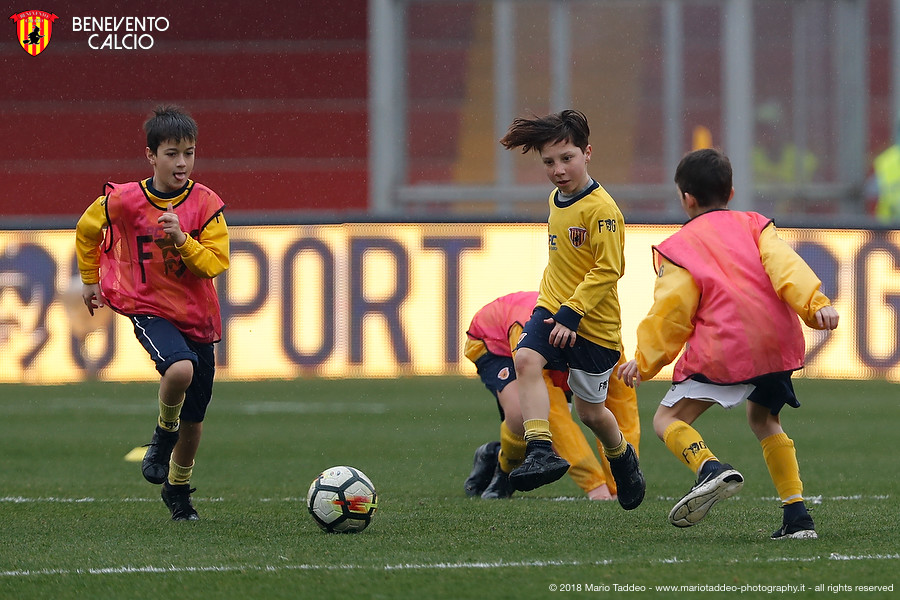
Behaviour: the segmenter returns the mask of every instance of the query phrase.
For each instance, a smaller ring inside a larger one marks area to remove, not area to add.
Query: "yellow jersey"
[[[560,196],[558,189],[551,193],[549,199],[548,237],[549,259],[543,274],[537,305],[550,311],[558,321],[589,341],[613,350],[621,350],[621,317],[616,283],[624,275],[624,218],[616,203],[599,183],[592,181],[591,185],[573,198],[565,199]]]

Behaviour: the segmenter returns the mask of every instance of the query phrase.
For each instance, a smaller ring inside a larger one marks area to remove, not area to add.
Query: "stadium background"
[[[633,330],[651,300],[650,245],[670,234],[679,220],[670,182],[675,158],[699,142],[721,146],[735,159],[740,206],[775,216],[785,235],[817,269],[843,316],[842,327],[826,340],[809,331],[809,377],[900,378],[900,241],[892,225],[875,222],[865,189],[872,158],[891,143],[896,110],[897,1],[580,1],[566,2],[337,0],[333,2],[222,2],[214,14],[205,5],[128,4],[96,0],[78,6],[14,6],[9,12],[38,8],[58,14],[47,49],[35,57],[22,52],[10,22],[2,46],[0,202],[0,382],[53,383],[95,377],[115,380],[152,379],[153,372],[123,320],[87,320],[73,305],[72,228],[80,212],[101,192],[103,183],[147,177],[141,125],[152,106],[162,101],[184,104],[201,124],[195,177],[225,198],[233,237],[234,266],[218,283],[225,308],[225,341],[218,349],[223,379],[413,375],[470,372],[459,343],[471,313],[496,295],[536,286],[545,258],[546,182],[532,157],[500,152],[495,141],[511,115],[577,106],[592,119],[593,175],[612,191],[628,220],[628,270],[622,285],[626,346],[633,350]],[[165,16],[169,24],[148,50],[92,50],[73,18]],[[755,162],[754,150],[765,150],[776,168],[767,170]],[[785,156],[813,154],[815,169]],[[735,57],[734,46],[749,43],[750,53]],[[393,79],[384,80],[385,45]]]

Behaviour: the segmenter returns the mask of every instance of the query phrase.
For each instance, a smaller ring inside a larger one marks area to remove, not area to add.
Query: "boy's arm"
[[[824,327],[817,321],[816,313],[831,304],[829,298],[819,291],[821,281],[803,259],[783,240],[778,235],[774,225],[770,224],[761,233],[759,239],[759,247],[762,264],[778,296],[794,310],[809,327],[819,329]]]
[[[76,226],[76,240],[75,247],[77,260],[82,282],[89,285],[99,283],[99,274],[101,245],[104,235],[104,228],[108,226],[105,208],[105,195],[96,199],[86,210],[80,218]]]
[[[228,229],[224,216],[221,212],[212,219],[200,233],[199,241],[187,235],[184,244],[176,247],[189,270],[199,277],[208,278],[213,278],[225,271],[229,267],[230,258]]]
[[[700,298],[700,291],[689,272],[660,256],[660,267],[654,290],[654,302],[648,314],[640,323],[637,330],[637,345],[635,360],[642,380],[651,379],[665,366],[675,360],[694,329],[693,320]]]

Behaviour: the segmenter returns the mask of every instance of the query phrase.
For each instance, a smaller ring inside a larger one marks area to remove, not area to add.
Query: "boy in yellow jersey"
[[[732,171],[728,158],[713,148],[687,153],[674,173],[680,201],[690,220],[675,234],[653,249],[657,277],[652,308],[638,328],[636,356],[617,370],[624,382],[635,386],[655,375],[684,350],[674,369],[673,384],[654,415],[654,430],[670,451],[697,475],[697,484],[672,508],[668,520],[677,527],[689,527],[702,520],[715,503],[740,491],[744,477],[729,464],[720,462],[691,424],[714,403],[730,409],[745,401],[749,426],[761,443],[764,459],[783,506],[782,525],[771,538],[816,539],[815,525],[805,506],[794,444],[781,427],[779,414],[784,405],[799,407],[790,378],[793,371],[802,368],[806,346],[797,315],[811,328],[832,330],[838,326],[839,315],[819,289],[821,282],[798,254],[778,237],[772,220],[754,212],[731,211],[726,206],[733,196]]]
[[[568,383],[578,415],[599,440],[615,480],[620,505],[627,511],[638,507],[644,498],[645,483],[635,450],[625,439],[614,416],[605,405],[610,375],[620,356],[622,326],[616,286],[624,271],[624,219],[612,197],[586,172],[591,155],[587,117],[573,109],[546,116],[515,119],[500,143],[508,149],[521,147],[524,154],[534,149],[540,156],[547,176],[555,187],[548,200],[550,212],[548,220],[549,259],[540,284],[538,301],[518,343],[514,363],[519,383],[519,397],[525,429],[526,451],[524,462],[509,474],[512,487],[524,492],[557,480],[565,474],[570,465],[553,451],[549,419],[549,396],[543,377],[543,369],[568,370]]]
[[[491,499],[509,498],[514,491],[509,483],[508,474],[524,460],[526,446],[522,416],[518,398],[518,386],[513,360],[513,350],[537,300],[538,292],[529,291],[511,293],[491,301],[475,313],[468,328],[464,354],[473,362],[484,385],[495,397],[501,418],[500,441],[483,444],[475,452],[472,471],[464,486],[467,495]],[[568,472],[576,484],[593,500],[613,500],[617,494],[607,459],[603,457],[599,460],[585,438],[583,431],[573,419],[569,403],[571,392],[566,382],[567,372],[545,370],[544,377],[550,401],[549,422],[555,451],[572,465]],[[615,416],[625,437],[637,449],[641,437],[636,392],[613,375],[610,379],[607,404]]]
[[[96,199],[79,219],[76,229],[76,252],[83,285],[82,297],[91,315],[105,305],[131,319],[136,337],[151,356],[161,377],[158,401],[159,419],[142,463],[142,473],[149,482],[162,485],[161,496],[175,521],[200,519],[191,502],[190,480],[212,391],[215,368],[214,345],[221,337],[221,322],[218,298],[212,280],[229,266],[229,234],[223,214],[224,203],[214,191],[191,180],[198,129],[194,120],[178,106],[159,106],[144,124],[147,140],[146,157],[153,170],[152,178],[124,184],[107,184],[104,195]]]

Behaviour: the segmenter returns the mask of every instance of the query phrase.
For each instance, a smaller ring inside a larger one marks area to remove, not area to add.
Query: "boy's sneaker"
[[[625,453],[620,457],[613,459],[608,459],[610,470],[615,480],[617,491],[617,499],[623,509],[632,510],[638,507],[642,502],[645,496],[646,484],[640,468],[638,458],[633,446],[628,442]]]
[[[513,489],[521,491],[528,491],[553,482],[561,478],[569,469],[569,463],[555,453],[549,441],[532,441],[526,445],[526,456],[522,464],[509,474],[509,481]]]
[[[730,497],[737,493],[742,488],[744,480],[743,476],[729,464],[709,461],[701,471],[697,484],[673,507],[668,516],[669,522],[676,527],[690,527],[702,520],[711,508],[719,501]]]
[[[157,426],[150,443],[142,461],[142,473],[146,480],[154,484],[160,484],[167,480],[169,468],[169,463],[172,451],[178,440],[179,436],[178,431],[169,432]]]
[[[494,472],[493,477],[490,483],[481,495],[481,499],[501,499],[510,498],[513,494],[515,490],[512,486],[509,479],[509,475],[503,471],[497,462]]]
[[[798,511],[789,511],[791,512],[799,512],[799,514],[790,515],[787,507],[793,505],[786,505],[783,519],[783,523],[780,529],[772,533],[771,539],[817,539],[817,535],[812,517],[809,514],[804,507]]]
[[[472,470],[464,485],[465,492],[467,496],[480,496],[490,484],[495,469],[500,448],[500,441],[492,441],[484,444],[475,450]]]
[[[162,487],[161,496],[163,501],[171,512],[173,521],[199,521],[199,516],[192,504],[190,495],[197,490],[195,488],[191,488],[189,484],[177,485],[171,485],[166,481]]]

